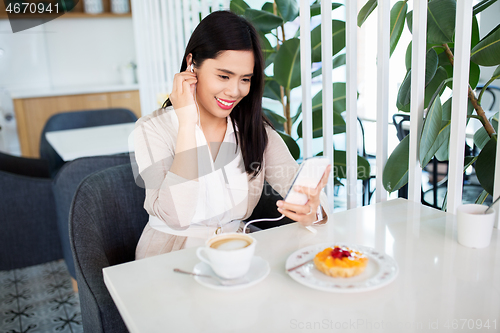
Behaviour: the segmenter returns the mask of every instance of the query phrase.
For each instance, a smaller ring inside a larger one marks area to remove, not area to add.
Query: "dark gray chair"
[[[145,190],[135,184],[131,164],[125,164],[106,169],[95,173],[85,178],[80,184],[76,191],[70,211],[69,231],[71,248],[73,255],[78,285],[84,331],[93,333],[110,332],[127,332],[125,325],[104,283],[102,269],[111,266],[135,260],[135,248],[149,217],[143,207],[145,196]],[[279,216],[274,202],[280,197],[267,183],[261,199],[251,218],[270,217]],[[272,223],[261,222],[259,227],[266,228],[293,222],[288,219]]]
[[[54,180],[53,185],[54,196],[56,205],[57,218],[57,222],[63,254],[68,270],[71,276],[76,279],[76,275],[70,243],[69,236],[69,216],[72,200],[78,186],[83,179],[87,176],[98,171],[114,166],[123,164],[130,163],[130,158],[128,154],[122,154],[118,155],[112,155],[88,157],[80,158],[64,164],[57,174]]]
[[[48,167],[46,162],[36,159],[23,158],[0,153],[0,224],[1,228],[0,237],[0,270],[9,270],[44,263],[62,258],[62,252],[57,230],[55,203],[52,191],[52,181],[48,176]]]
[[[70,212],[70,220],[69,229],[71,248],[74,260],[78,285],[83,325],[85,332],[99,333],[104,332],[127,332],[125,325],[104,283],[102,269],[106,267],[123,263],[134,260],[136,246],[149,217],[143,207],[145,196],[145,190],[135,184],[134,178],[130,164],[125,164],[106,169],[86,177],[80,184],[75,194]]]
[[[51,178],[55,176],[64,163],[62,159],[52,147],[47,140],[45,136],[46,132],[51,131],[63,130],[99,126],[133,122],[138,119],[130,110],[121,108],[114,108],[112,109],[88,110],[59,113],[54,115],[49,118],[42,131],[40,142],[40,157],[48,161],[51,175]]]

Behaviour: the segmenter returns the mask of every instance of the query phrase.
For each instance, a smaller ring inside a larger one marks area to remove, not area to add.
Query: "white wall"
[[[132,23],[132,18],[98,18],[70,19],[60,18],[22,32],[12,34],[8,20],[0,20],[0,49],[3,49],[3,54],[0,58],[0,85],[10,90],[46,88],[56,88],[72,86],[93,86],[121,84],[118,66],[123,65],[135,59],[135,54]]]

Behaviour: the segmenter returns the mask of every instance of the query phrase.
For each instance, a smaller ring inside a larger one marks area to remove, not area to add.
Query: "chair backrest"
[[[74,266],[73,257],[69,240],[69,214],[72,201],[77,188],[81,181],[87,176],[98,171],[114,166],[123,164],[130,163],[130,158],[128,154],[121,154],[119,155],[114,155],[87,157],[81,158],[68,162],[61,168],[53,182],[53,189],[56,206],[58,230],[61,241],[64,258],[71,276],[76,279],[76,274]]]
[[[48,163],[46,160],[20,157],[7,154],[0,152],[0,170],[3,171],[15,174],[32,177],[46,178],[50,178]]]
[[[0,170],[0,270],[8,270],[41,264],[47,262],[60,259],[62,255],[61,247],[57,231],[55,204],[52,189],[52,179],[22,175]],[[23,161],[19,159],[22,163],[31,162],[38,165],[37,160],[27,159]],[[29,166],[25,165],[27,169],[37,169]]]
[[[146,191],[135,184],[132,169],[130,163],[106,169],[86,177],[80,184],[75,194],[70,213],[70,223],[69,227],[71,247],[73,254],[79,291],[83,325],[85,331],[94,333],[107,332],[126,332],[126,328],[120,315],[104,283],[102,269],[106,267],[134,260],[135,256],[135,249],[141,234],[148,220],[148,215],[143,206]]]
[[[394,114],[392,118],[393,118],[393,123],[395,127],[397,132],[397,136],[399,140],[400,141],[401,141],[409,134],[409,130],[408,129],[404,129],[403,125],[404,121],[409,123],[410,119],[410,115],[408,114]]]
[[[50,171],[52,177],[55,177],[57,171],[61,168],[64,163],[62,159],[48,142],[45,136],[46,132],[52,131],[72,129],[117,124],[130,122],[134,122],[138,119],[130,110],[121,108],[114,108],[110,109],[88,110],[79,111],[58,113],[50,117],[43,128],[40,140],[40,158],[48,160]]]

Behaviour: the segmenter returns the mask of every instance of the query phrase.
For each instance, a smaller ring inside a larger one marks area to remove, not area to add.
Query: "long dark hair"
[[[262,112],[262,101],[264,86],[264,62],[257,31],[246,19],[228,11],[216,11],[205,17],[194,30],[186,48],[180,71],[185,71],[187,67],[186,57],[192,53],[192,61],[195,67],[199,67],[207,59],[214,59],[224,51],[231,50],[253,51],[254,59],[254,68],[249,92],[231,112],[231,121],[237,125],[239,134],[236,138],[241,150],[246,172],[254,177],[261,171],[264,152],[268,141],[265,124],[272,126]],[[172,105],[168,98],[161,107],[165,108]]]

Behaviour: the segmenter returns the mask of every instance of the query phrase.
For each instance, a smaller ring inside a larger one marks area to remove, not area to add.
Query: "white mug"
[[[474,204],[467,204],[457,207],[457,221],[458,225],[457,230],[458,238],[458,242],[466,247],[475,248],[485,248],[490,244],[495,217],[495,210],[491,207],[485,215],[484,213],[488,207],[484,205]]]
[[[248,235],[239,233],[229,233],[217,235],[207,240],[204,247],[197,248],[197,255],[200,260],[208,264],[219,277],[227,279],[231,279],[241,277],[248,272],[255,251],[256,241],[253,237]]]

